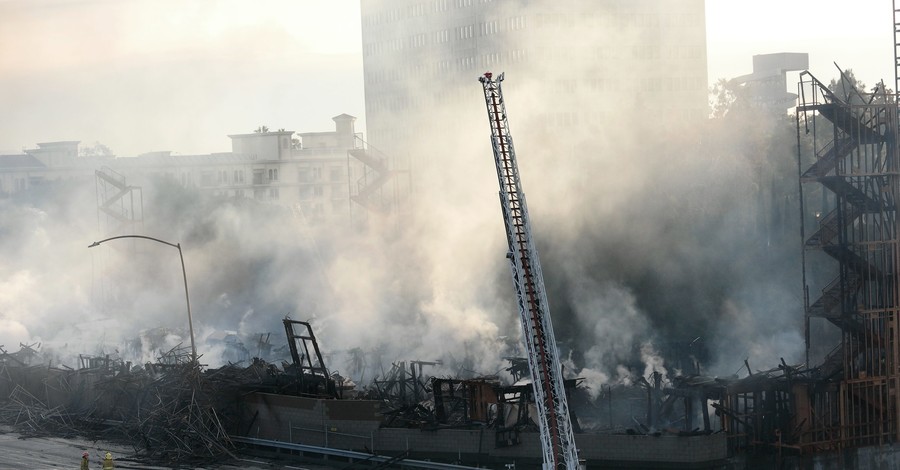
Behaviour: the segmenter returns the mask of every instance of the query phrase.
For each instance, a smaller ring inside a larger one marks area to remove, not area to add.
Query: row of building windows
[[[320,181],[322,178],[322,167],[312,167],[310,168],[302,168],[298,170],[298,182],[305,183]],[[344,169],[341,167],[331,167],[329,170],[329,179],[332,183],[344,180]],[[349,177],[353,176],[352,166],[348,170]]]
[[[474,25],[464,25],[466,26],[455,27],[455,39],[460,40],[472,39],[475,35],[475,29]]]
[[[528,56],[527,51],[523,49],[516,49],[507,51],[484,54],[477,57],[463,57],[452,60],[440,60],[428,63],[419,62],[412,65],[411,69],[404,70],[399,68],[392,68],[380,70],[374,70],[370,68],[366,70],[365,83],[371,85],[400,81],[409,77],[411,72],[418,77],[428,74],[435,76],[443,76],[452,70],[470,70],[477,65],[482,67],[495,66],[501,64],[519,63],[526,60]]]
[[[456,63],[456,69],[461,70],[472,69],[476,64],[476,58],[471,56],[467,57],[456,58]]]
[[[481,36],[484,36],[496,34],[500,31],[498,21],[490,21],[479,23],[479,31]]]
[[[588,91],[593,92],[624,92],[639,91],[650,92],[655,91],[676,92],[706,90],[705,78],[698,76],[667,76],[665,77],[645,77],[624,79],[614,78],[594,78],[582,80],[568,79],[561,79],[554,82],[554,88],[568,92]]]
[[[410,5],[404,8],[399,8],[383,11],[368,15],[362,16],[362,23],[363,27],[372,26],[396,22],[402,20],[427,14],[427,5],[423,3],[419,3],[414,5]]]
[[[665,26],[687,27],[694,26],[701,26],[703,22],[703,16],[699,14],[673,13],[668,12],[664,14],[654,13],[642,13],[626,12],[613,8],[602,12],[546,13],[534,14],[533,19],[535,28],[556,28],[570,30],[581,28],[625,28],[629,27],[658,28]]]
[[[553,88],[567,94],[577,93],[616,94],[639,92],[658,93],[677,93],[694,92],[705,93],[706,87],[705,77],[699,76],[667,76],[665,77],[644,77],[624,79],[612,78],[565,79],[556,80],[553,84]],[[440,105],[456,101],[462,97],[458,94],[459,88],[450,88],[442,89],[430,95],[384,95],[369,100],[366,107],[372,112],[397,112],[424,107]]]
[[[440,44],[449,42],[450,35],[449,33],[449,29],[442,30],[436,31],[432,33],[432,42],[436,44]]]
[[[325,185],[311,185],[309,186],[303,186],[298,189],[298,196],[301,201],[325,197]],[[346,185],[332,184],[330,190],[330,195],[332,199],[346,199],[347,191]]]
[[[363,45],[363,53],[365,57],[386,52],[393,52],[422,47],[432,44],[442,44],[450,41],[451,35],[449,28],[426,33],[420,33],[401,38],[397,38],[381,41],[376,41]],[[485,36],[510,31],[518,31],[527,28],[527,21],[525,16],[515,16],[503,19],[465,25],[453,28],[452,39],[458,41],[470,40],[478,36]]]
[[[573,62],[618,60],[627,61],[631,60],[642,61],[664,61],[674,64],[690,64],[692,68],[696,68],[700,65],[696,61],[702,61],[705,53],[705,46],[692,44],[615,44],[596,47],[587,46],[566,48],[539,47],[534,50],[536,62]]]
[[[410,47],[421,47],[427,44],[426,34],[417,34],[410,37]]]
[[[224,169],[208,170],[199,172],[199,186],[208,187],[219,185],[240,185],[245,184],[245,171],[241,169],[235,169],[231,173]],[[252,185],[258,185],[276,183],[280,181],[279,168],[270,168],[268,169],[252,169]],[[297,181],[301,183],[310,183],[322,180],[323,167],[309,167],[307,168],[299,168]],[[345,171],[344,167],[331,166],[329,170],[329,180],[333,182],[343,181],[346,174],[353,176],[352,166]],[[182,172],[180,176],[181,184],[186,187],[194,185],[194,176],[192,172]]]
[[[321,185],[317,185],[298,188],[298,201],[312,201],[323,198],[325,193],[325,187]],[[274,187],[268,188],[256,188],[252,190],[253,199],[268,201],[275,201],[281,199],[281,193],[280,188]],[[346,191],[344,187],[338,185],[331,188],[331,200],[334,207],[341,208],[345,206],[347,202]],[[212,194],[222,197],[247,197],[249,194],[246,190],[238,188],[239,189],[221,190],[216,191]]]
[[[430,1],[425,1],[399,8],[383,11],[369,15],[365,15],[362,19],[363,26],[372,26],[400,21],[410,18],[415,18],[434,13],[439,13],[448,11],[452,8],[464,8],[471,7],[477,4],[493,3],[493,0],[432,0]]]
[[[243,198],[252,195],[253,198],[260,201],[277,201],[281,199],[281,194],[279,188],[258,188],[249,193],[243,189],[222,190],[212,193],[218,197],[226,197]],[[300,206],[304,216],[318,218],[325,215],[325,204],[322,202],[317,202],[311,197],[306,197],[305,193],[300,195]],[[348,200],[344,197],[337,197],[330,200],[331,213],[338,213],[348,210]]]
[[[481,56],[481,61],[484,66],[499,64],[503,55],[502,53],[498,52],[494,53],[485,54]]]
[[[705,47],[700,45],[671,45],[663,47],[663,55],[669,59],[688,60],[692,60],[703,59],[705,54]]]
[[[343,176],[342,168],[331,168],[330,172],[332,184],[328,185],[309,185],[298,188],[299,200],[309,200],[324,197],[326,186],[330,186],[330,199],[346,205],[347,189],[346,184],[335,184]],[[279,187],[253,188],[253,198],[261,200],[277,200],[281,197]],[[214,186],[213,181],[223,174],[227,174],[225,169],[216,172],[206,171],[200,173],[200,187],[209,187]],[[238,188],[227,190],[216,190],[213,194],[218,196],[239,197],[245,197],[248,193],[243,189]],[[14,178],[12,186],[16,192],[25,191],[29,186],[27,178]],[[192,172],[182,172],[180,176],[182,185],[186,187],[193,186]],[[159,177],[174,177],[174,174],[168,172],[152,173]],[[39,177],[32,177],[31,186],[36,186],[44,180]],[[269,171],[273,178],[277,178],[277,169]],[[321,174],[321,168],[314,168],[315,173]],[[243,170],[235,170],[239,174],[243,174]],[[0,193],[4,187],[0,183]]]
[[[280,199],[280,192],[278,188],[258,188],[253,190],[254,199],[266,201],[276,201]]]
[[[625,45],[619,44],[594,47],[589,45],[564,48],[542,48],[537,51],[546,60],[552,59],[559,60],[584,60],[585,56],[597,60],[624,59],[649,60],[656,60],[665,59],[672,60],[695,61],[704,59],[705,46],[700,44],[648,44]],[[366,46],[369,54],[375,54],[381,51],[386,47],[395,48],[398,52],[402,48],[400,40],[373,43]],[[524,48],[500,53],[515,61],[524,60]],[[449,61],[436,61],[437,72],[446,71],[443,65]],[[469,26],[458,28],[454,34],[461,35],[467,34]],[[490,58],[485,64],[497,63],[498,59]],[[424,41],[424,35],[418,35],[416,41]]]
[[[636,7],[605,6],[603,11],[558,13],[538,13],[534,18],[536,27],[545,28],[562,28],[567,29],[583,27],[588,28],[601,27],[605,28],[638,27],[658,28],[663,26],[692,27],[702,25],[703,20],[702,9],[694,13],[669,11],[662,13],[637,11]],[[363,27],[383,25],[434,14],[440,14],[454,8],[468,8],[478,3],[488,3],[492,0],[433,0],[432,4],[421,3],[365,15],[362,19]],[[525,28],[523,23],[519,28]]]

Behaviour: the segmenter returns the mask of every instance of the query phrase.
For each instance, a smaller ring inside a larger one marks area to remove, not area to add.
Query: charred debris
[[[497,430],[498,446],[517,446],[521,433],[536,432],[534,399],[525,358],[507,357],[506,380],[496,375],[456,377],[435,377],[428,371],[442,365],[439,361],[399,361],[363,387],[327,369],[310,323],[284,319],[286,351],[290,358],[277,365],[255,356],[246,363],[232,363],[213,370],[192,362],[189,348],[179,346],[158,353],[156,361],[136,366],[114,355],[80,356],[76,368],[46,362],[39,344],[22,344],[16,353],[0,347],[0,423],[9,425],[25,436],[79,436],[128,442],[140,458],[156,462],[185,462],[233,457],[236,448],[229,436],[239,434],[241,397],[253,391],[334,400],[377,400],[384,427],[418,428],[424,430],[489,427]],[[754,372],[744,379],[722,379],[700,375],[698,371],[669,378],[658,371],[632,381],[591,390],[580,378],[566,379],[576,431],[652,435],[692,435],[727,432],[734,449],[791,448],[805,425],[793,411],[796,391],[821,385],[817,378],[829,373],[821,368],[809,369],[784,364],[770,371]],[[271,348],[272,335],[262,335],[256,349]]]

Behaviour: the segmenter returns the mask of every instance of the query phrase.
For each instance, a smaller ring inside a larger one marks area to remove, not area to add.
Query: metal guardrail
[[[292,435],[294,430],[308,431],[318,433],[324,433],[324,442],[326,449],[329,445],[328,436],[342,436],[363,439],[369,442],[369,450],[375,453],[374,438],[374,432],[369,435],[364,435],[336,432],[338,431],[329,431],[327,426],[321,429],[319,428],[311,428],[296,426],[289,422],[289,440],[293,441]]]
[[[230,436],[231,441],[239,443],[293,450],[309,453],[353,459],[365,460],[382,463],[396,459],[394,457],[339,449],[278,441],[254,438]],[[439,470],[476,470],[478,467],[474,467],[411,459],[403,459],[395,464],[403,467]]]

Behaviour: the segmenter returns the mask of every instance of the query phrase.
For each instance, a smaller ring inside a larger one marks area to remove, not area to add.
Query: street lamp
[[[105,242],[112,240],[124,238],[137,238],[146,239],[177,248],[179,253],[183,276],[188,319],[192,354],[192,362],[195,367],[198,363],[197,352],[196,350],[192,320],[191,310],[188,291],[188,287],[184,262],[182,251],[180,244],[175,244],[151,237],[140,235],[124,235],[93,242],[88,248],[96,247]]]

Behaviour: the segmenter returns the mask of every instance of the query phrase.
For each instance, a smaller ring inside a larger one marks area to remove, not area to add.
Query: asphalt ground
[[[141,462],[135,455],[133,449],[119,444],[74,438],[40,437],[23,437],[8,427],[0,427],[0,470],[63,469],[79,470],[82,452],[89,452],[91,470],[100,469],[102,459],[106,452],[112,452],[116,469],[134,469],[157,470],[177,469],[186,470],[283,470],[293,469],[316,470],[335,470],[334,467],[277,461],[271,461],[255,457],[250,457],[233,461],[211,463],[207,465],[170,467],[149,465]]]

